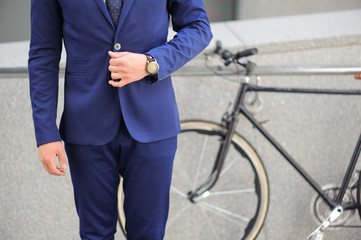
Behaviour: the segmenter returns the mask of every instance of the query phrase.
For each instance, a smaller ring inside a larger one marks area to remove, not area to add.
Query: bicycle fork
[[[247,90],[248,85],[243,84],[238,93],[233,110],[231,114],[226,114],[226,117],[222,119],[222,124],[226,125],[225,126],[226,132],[225,136],[222,140],[213,169],[210,175],[203,184],[198,187],[195,191],[188,192],[188,199],[193,203],[197,203],[202,199],[208,197],[210,194],[209,190],[215,185],[218,179],[220,174],[230,145],[235,131],[238,120],[238,116],[240,112],[240,107],[244,100],[244,96]],[[246,76],[246,81],[247,83],[250,77]]]
[[[195,191],[192,191],[188,192],[188,198],[192,203],[196,203],[200,201],[200,200],[209,196],[210,194],[209,190],[215,185],[218,179],[222,169],[229,147],[231,143],[232,137],[234,133],[236,124],[237,122],[237,118],[232,118],[232,120],[229,124],[226,134],[222,142],[218,151],[217,157],[211,173],[204,183],[199,186]]]

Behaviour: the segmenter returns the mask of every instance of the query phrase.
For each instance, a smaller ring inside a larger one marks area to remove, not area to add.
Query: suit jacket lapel
[[[117,29],[117,33],[121,28],[127,15],[128,14],[133,2],[133,0],[123,0],[123,4],[122,9],[120,15],[119,21]],[[103,0],[98,0],[101,1]]]
[[[100,9],[104,16],[113,27],[114,27],[113,23],[108,11],[104,2],[104,0],[94,0],[98,7]],[[123,0],[126,1],[128,0]]]

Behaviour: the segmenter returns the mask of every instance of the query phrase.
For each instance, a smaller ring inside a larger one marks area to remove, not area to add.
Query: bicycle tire
[[[236,239],[252,240],[256,238],[262,227],[267,214],[269,202],[269,190],[267,174],[260,158],[256,152],[246,140],[238,134],[234,134],[230,148],[220,177],[216,184],[211,190],[209,196],[197,203],[192,203],[187,197],[187,193],[197,187],[205,180],[210,173],[214,163],[220,143],[226,132],[224,128],[216,123],[194,120],[181,122],[181,132],[178,137],[178,150],[175,158],[172,183],[170,194],[170,208],[168,221],[166,229],[165,239],[177,240],[182,239],[195,239],[200,240],[225,239],[229,240]],[[124,214],[121,207],[119,207],[120,224],[124,233]],[[194,157],[197,153],[194,149],[200,149],[200,158],[197,162]],[[122,199],[122,191],[120,187],[118,199]]]
[[[361,171],[359,172],[358,173],[357,189],[357,204],[359,205],[357,210],[358,210],[360,221],[361,219]]]

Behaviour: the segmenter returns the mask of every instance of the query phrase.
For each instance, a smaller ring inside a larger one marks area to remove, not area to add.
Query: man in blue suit
[[[30,89],[36,138],[41,162],[50,175],[64,176],[67,165],[62,140],[64,141],[74,188],[75,202],[80,221],[80,235],[82,239],[114,239],[117,219],[117,190],[120,174],[124,179],[126,228],[129,240],[144,239],[163,239],[168,212],[169,196],[173,160],[177,144],[177,135],[180,129],[179,120],[170,74],[181,67],[204,49],[208,44],[212,36],[207,15],[201,0],[31,0],[31,38],[29,56],[29,67]],[[59,130],[56,123],[59,63],[63,42],[67,53],[65,76],[64,108]],[[167,42],[168,27],[170,18],[177,36]],[[59,158],[59,165],[54,161]]]

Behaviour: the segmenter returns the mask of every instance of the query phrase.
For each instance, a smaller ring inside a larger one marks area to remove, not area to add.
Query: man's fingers
[[[39,156],[39,158],[42,164],[46,171],[50,174],[52,174],[52,171],[49,166],[49,162],[53,160],[51,159],[53,159],[57,156],[54,154],[53,154],[46,156],[47,155],[41,156]]]
[[[112,58],[118,58],[124,56],[128,54],[128,52],[118,52],[108,51],[108,55]]]
[[[118,66],[110,65],[109,64],[108,70],[111,72],[118,72],[119,71],[119,67]]]
[[[50,173],[50,174],[58,176],[63,176],[65,175],[65,171],[61,168],[58,168],[58,167],[55,162],[55,159],[51,161],[48,161],[48,165]]]
[[[108,55],[112,58],[118,58],[119,56],[118,57],[119,52],[116,52],[108,51]]]
[[[111,80],[107,82],[114,87],[122,87],[128,84],[128,82],[122,79],[122,80],[118,82],[113,81]]]
[[[47,163],[43,162],[42,161],[43,165],[43,166],[48,173],[48,174],[52,174],[50,172],[50,170],[48,166]]]
[[[41,161],[44,167],[49,174],[59,176],[65,176],[66,162],[64,147],[60,141],[55,141],[57,142],[52,142],[44,144],[39,146],[39,158]],[[59,168],[56,163],[56,159],[58,156],[59,164],[62,166]]]
[[[43,166],[47,172],[51,175],[61,176],[65,175],[65,172],[63,168],[59,169],[57,166],[55,162],[55,159],[46,159],[42,161]]]
[[[114,87],[122,87],[128,84],[142,79],[149,74],[146,71],[146,56],[143,54],[134,53],[126,52],[115,52],[109,51],[108,53],[111,57],[109,64],[108,70],[110,71],[111,75],[111,79],[115,80],[116,79],[122,79],[119,82],[115,81],[111,81],[108,83]]]
[[[120,73],[112,72],[111,74],[111,78],[114,79],[121,79],[122,78]]]
[[[63,149],[58,152],[58,156],[60,167],[64,170],[68,169],[67,168],[67,165],[65,153],[63,150]]]

